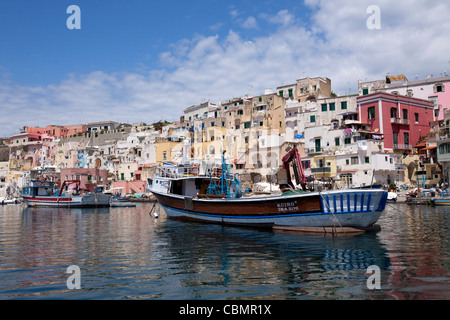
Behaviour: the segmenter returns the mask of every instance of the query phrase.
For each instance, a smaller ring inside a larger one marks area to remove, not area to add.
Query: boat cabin
[[[151,191],[168,194],[192,197],[240,197],[240,184],[236,177],[230,176],[225,168],[218,170],[213,170],[207,171],[209,175],[199,175],[199,167],[195,165],[181,165],[165,163],[163,166],[158,167],[151,182]]]

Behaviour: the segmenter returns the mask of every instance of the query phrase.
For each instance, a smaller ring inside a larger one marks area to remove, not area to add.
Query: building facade
[[[390,151],[396,151],[410,153],[414,145],[430,132],[430,124],[434,119],[434,104],[432,101],[403,96],[379,92],[362,96],[357,98],[359,121],[370,124],[370,131],[384,135],[384,149]]]

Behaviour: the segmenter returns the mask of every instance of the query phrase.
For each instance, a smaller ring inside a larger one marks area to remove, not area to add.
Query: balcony
[[[394,149],[399,150],[412,150],[412,145],[406,144],[394,144]]]
[[[391,124],[402,125],[408,125],[410,124],[408,119],[394,118],[396,117],[392,118],[391,119]]]
[[[322,168],[318,167],[320,168],[311,168],[311,172],[314,174],[315,173],[329,173],[331,172],[331,168],[329,167],[320,167]]]

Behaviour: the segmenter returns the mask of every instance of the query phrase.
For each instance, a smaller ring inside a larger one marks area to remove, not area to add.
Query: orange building
[[[65,126],[49,125],[45,128],[35,127],[27,127],[26,130],[29,133],[47,134],[48,135],[57,138],[65,137],[79,133],[86,132],[87,130],[87,126],[82,124],[78,125],[71,125]]]

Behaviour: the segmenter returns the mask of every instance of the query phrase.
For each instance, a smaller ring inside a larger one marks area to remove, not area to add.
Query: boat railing
[[[185,177],[198,176],[199,172],[199,168],[195,166],[179,167],[173,166],[175,167],[166,167],[162,166],[164,167],[158,167],[157,172],[157,176],[161,177],[172,178],[180,178]]]

